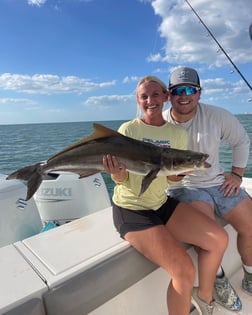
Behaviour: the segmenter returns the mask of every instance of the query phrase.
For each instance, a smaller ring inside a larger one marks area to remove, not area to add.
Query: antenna
[[[229,61],[231,63],[238,73],[249,88],[251,91],[252,89],[252,87],[246,79],[238,68],[229,56],[221,45],[210,30],[198,14],[191,5],[188,0],[185,0],[185,1],[194,13],[205,28],[208,32],[209,34],[214,40],[220,49],[222,51]],[[250,29],[250,37],[252,34],[252,24],[251,22]]]

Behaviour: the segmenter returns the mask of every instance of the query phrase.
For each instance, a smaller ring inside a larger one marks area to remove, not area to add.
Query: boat
[[[96,174],[80,180],[76,174],[64,172],[56,172],[48,175],[33,198],[27,202],[25,201],[26,187],[24,183],[18,180],[6,181],[6,175],[0,174],[0,276],[1,280],[0,293],[0,315],[105,315],[109,314],[122,315],[132,314],[159,315],[167,314],[166,299],[166,291],[170,276],[163,270],[145,258],[140,254],[125,241],[120,238],[113,225],[110,198],[102,174]],[[241,281],[243,273],[240,259],[236,247],[236,233],[232,227],[223,220],[218,220],[228,232],[230,239],[229,245],[224,257],[222,264],[227,275],[242,300],[243,309],[236,314],[252,315],[252,298],[241,290]],[[244,178],[242,185],[252,197],[252,178]],[[216,304],[215,314],[227,315],[233,313]],[[184,245],[197,267],[196,256],[194,250],[189,244]],[[198,314],[192,305],[191,314]],[[197,277],[194,284],[197,285]]]

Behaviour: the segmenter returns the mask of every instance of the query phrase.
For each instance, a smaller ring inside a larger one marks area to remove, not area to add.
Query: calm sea
[[[65,147],[93,132],[92,122],[74,122],[72,123],[54,123],[32,124],[8,125],[0,125],[0,173],[7,175],[20,168],[34,163],[48,159],[49,157]],[[231,156],[231,150],[227,144],[223,144],[220,150],[220,160],[223,166],[226,170],[230,170]],[[251,142],[252,144],[252,115],[246,114],[248,115],[237,115],[237,117],[244,126],[250,137]],[[125,121],[103,121],[99,123],[116,130]],[[252,175],[252,146],[251,144],[249,161],[245,175],[251,177]],[[103,175],[111,197],[113,188],[113,184],[108,175],[104,174]]]

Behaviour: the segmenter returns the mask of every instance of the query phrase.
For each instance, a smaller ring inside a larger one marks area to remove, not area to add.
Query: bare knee
[[[223,216],[223,217],[226,221],[232,225],[239,235],[246,237],[252,237],[252,200],[249,198],[245,198],[233,209],[224,215]]]
[[[172,280],[174,287],[183,287],[188,289],[192,288],[194,284],[195,276],[196,271],[190,256],[188,254],[188,259],[185,259],[177,263],[174,269],[173,268],[173,273],[171,274]]]
[[[229,239],[228,233],[227,232],[224,228],[220,228],[218,232],[219,233],[214,233],[212,236],[212,241],[210,244],[212,250],[216,251],[221,252],[221,253],[225,251],[228,245]]]

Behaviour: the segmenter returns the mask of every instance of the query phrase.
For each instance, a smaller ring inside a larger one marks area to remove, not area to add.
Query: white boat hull
[[[0,276],[2,285],[0,287],[0,314],[9,315],[81,315],[85,314],[96,315],[113,314],[118,315],[134,314],[154,315],[161,315],[168,314],[165,301],[166,290],[169,280],[169,275],[139,254],[125,241],[120,238],[113,225],[110,206],[104,209],[41,234],[35,235],[0,248]],[[244,309],[238,314],[252,315],[252,298],[241,291],[242,272],[240,259],[236,247],[236,233],[229,224],[224,227],[229,232],[230,242],[222,263],[227,274],[242,299]],[[252,179],[244,179],[244,184],[249,193],[252,194]],[[217,306],[215,314],[235,314],[225,310],[221,306]],[[186,247],[196,265],[196,256],[191,246]],[[191,314],[197,314],[193,310]],[[197,285],[197,278],[194,285]]]

